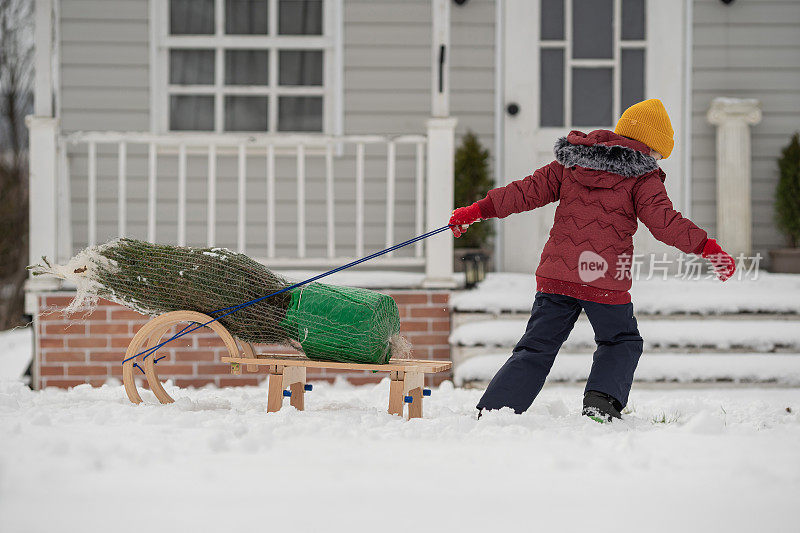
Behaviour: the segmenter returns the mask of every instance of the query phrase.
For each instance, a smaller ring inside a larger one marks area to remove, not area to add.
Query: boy
[[[643,348],[628,291],[631,286],[629,266],[633,251],[632,237],[637,228],[637,218],[645,224],[657,239],[686,253],[700,254],[711,261],[719,279],[726,281],[735,271],[734,261],[708,234],[673,209],[664,185],[665,175],[656,161],[669,156],[673,148],[673,128],[661,100],[653,99],[634,104],[623,113],[614,131],[598,130],[585,134],[576,130],[555,142],[555,160],[522,179],[490,191],[483,200],[455,210],[449,222],[455,237],[460,237],[473,222],[530,210],[558,200],[552,229],[536,271],[537,291],[527,329],[508,360],[493,378],[477,406],[480,411],[510,407],[518,414],[526,410],[540,391],[561,346],[567,338],[583,308],[594,330],[597,347],[585,389],[582,414],[603,422],[618,418],[627,401],[635,370]],[[591,263],[596,269],[580,268]]]

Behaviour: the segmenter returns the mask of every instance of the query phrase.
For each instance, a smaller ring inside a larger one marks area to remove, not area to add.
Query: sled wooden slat
[[[326,368],[340,370],[357,370],[379,372],[389,372],[390,383],[388,409],[390,414],[403,416],[404,404],[408,404],[408,418],[421,418],[423,399],[425,395],[424,383],[425,375],[450,370],[453,362],[410,359],[394,359],[385,364],[348,363],[314,360],[301,355],[271,354],[257,354],[251,344],[234,338],[226,328],[207,315],[198,312],[182,310],[163,314],[151,320],[137,332],[127,349],[123,366],[123,379],[126,392],[131,402],[136,403],[142,402],[136,386],[134,365],[144,373],[150,388],[160,402],[166,404],[174,401],[163,387],[157,372],[157,356],[155,352],[146,356],[140,355],[150,347],[155,347],[170,329],[182,323],[205,324],[220,337],[228,352],[228,356],[221,357],[221,361],[230,364],[231,373],[240,374],[243,367],[249,372],[257,372],[259,367],[265,367],[269,375],[267,402],[267,413],[281,410],[285,396],[289,396],[291,405],[302,412],[305,406],[304,397],[307,389],[306,368]]]
[[[234,357],[222,356],[221,361],[227,363],[236,363],[250,365],[268,366],[272,365],[295,366],[310,368],[326,368],[346,370],[390,371],[412,371],[424,373],[436,373],[449,370],[453,364],[449,361],[441,361],[406,359],[394,359],[385,364],[348,363],[317,360],[312,360],[305,357],[280,354],[259,354],[256,358]]]

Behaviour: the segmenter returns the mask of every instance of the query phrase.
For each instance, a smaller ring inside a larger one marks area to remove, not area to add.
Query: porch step
[[[772,354],[747,353],[735,354],[705,353],[645,353],[640,360],[635,376],[635,382],[652,383],[734,383],[738,384],[753,383],[800,387],[800,353]],[[454,383],[459,386],[469,385],[485,386],[509,356],[508,352],[479,355],[465,361],[454,368]],[[560,353],[547,380],[551,382],[578,382],[587,380],[593,357],[587,353]]]
[[[762,313],[800,315],[800,276],[760,272],[742,279],[734,278],[722,283],[715,279],[687,280],[672,277],[634,281],[631,291],[636,316],[682,314],[701,315],[758,314]],[[532,274],[490,273],[476,289],[455,294],[450,300],[451,310],[460,313],[529,313],[536,292],[535,278]]]
[[[757,352],[800,351],[800,320],[766,320],[741,318],[731,319],[673,319],[669,320],[648,318],[638,320],[639,330],[644,340],[646,349],[678,350],[699,349],[706,351],[750,351]],[[450,337],[451,346],[461,348],[501,347],[509,349],[515,345],[525,330],[527,319],[514,318],[485,320],[463,323],[455,328]],[[578,320],[564,345],[564,350],[594,350],[594,333],[588,320]]]

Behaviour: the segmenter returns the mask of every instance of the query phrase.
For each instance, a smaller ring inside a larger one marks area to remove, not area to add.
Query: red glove
[[[481,212],[477,203],[473,203],[472,205],[456,209],[453,213],[449,221],[450,228],[453,232],[456,239],[466,232],[467,227],[474,222],[481,220]]]
[[[724,282],[732,276],[736,269],[734,259],[720,248],[715,239],[708,239],[702,250],[702,257],[710,260],[719,279]]]

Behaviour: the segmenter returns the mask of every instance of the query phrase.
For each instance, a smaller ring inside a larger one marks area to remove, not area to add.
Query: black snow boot
[[[590,390],[585,393],[583,401],[583,406],[582,415],[587,416],[598,422],[602,423],[611,422],[614,418],[621,419],[621,414],[622,406],[620,402],[611,396],[602,392]]]

